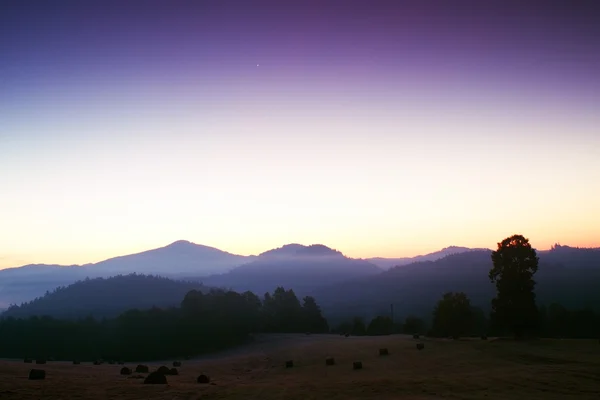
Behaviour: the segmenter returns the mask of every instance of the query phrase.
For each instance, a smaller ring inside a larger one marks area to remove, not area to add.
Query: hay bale
[[[360,361],[357,361],[353,362],[353,368],[354,370],[358,370],[363,368],[362,362]]]
[[[46,360],[44,359],[36,359],[35,363],[38,364],[46,364]]]
[[[326,357],[325,363],[327,366],[331,366],[335,365],[335,359],[332,357],[328,357],[327,359]]]
[[[172,365],[174,366],[172,367],[181,367],[181,365],[182,365],[180,361],[174,361]]]
[[[197,379],[197,383],[203,384],[207,384],[210,383],[210,379],[207,375],[203,374],[200,374]]]
[[[80,361],[78,360],[73,360],[73,365],[80,365]]]
[[[171,368],[169,374],[170,375],[174,376],[177,375],[178,375],[178,370],[175,368]]]
[[[381,356],[385,356],[389,355],[389,350],[386,348],[380,348],[379,351],[379,355]]]
[[[29,373],[29,380],[41,380],[45,379],[46,375],[45,370],[37,369],[31,369]]]
[[[294,364],[293,361],[294,360],[289,360],[285,362],[285,367],[288,368],[292,368]]]
[[[32,363],[33,361],[32,359],[26,358],[24,359],[24,363]]]
[[[420,337],[420,335],[418,334],[413,334],[413,339],[419,339]]]
[[[149,371],[149,370],[148,366],[139,364],[141,365],[137,365],[135,371],[137,373],[148,373]]]
[[[156,372],[157,372],[164,375],[169,375],[170,373],[170,369],[167,367],[163,365],[158,368]]]
[[[416,347],[418,350],[423,350],[424,348],[424,343],[418,343],[417,342]]]
[[[121,367],[120,374],[123,375],[130,375],[132,374],[132,370],[130,368],[124,367],[122,369]]]
[[[151,373],[145,378],[145,379],[143,383],[146,384],[167,384],[167,379],[165,375],[158,372],[159,371],[155,371]]]

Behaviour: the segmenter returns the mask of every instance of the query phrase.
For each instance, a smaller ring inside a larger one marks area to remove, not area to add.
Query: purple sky
[[[450,245],[489,246],[520,229],[542,248],[556,241],[598,246],[600,216],[591,205],[600,203],[600,195],[591,182],[600,175],[600,15],[591,1],[322,1],[14,1],[0,4],[0,184],[8,195],[0,196],[1,244],[12,250],[0,255],[0,268],[30,261],[83,262],[186,239],[240,253],[255,253],[289,242],[323,242],[354,256],[409,255]],[[509,218],[495,214],[512,189],[531,208],[530,213]],[[508,182],[502,196],[495,195],[506,167],[530,173]]]

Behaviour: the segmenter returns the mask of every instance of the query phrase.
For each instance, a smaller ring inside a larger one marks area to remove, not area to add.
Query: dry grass
[[[41,367],[47,371],[46,381],[28,381],[27,376],[32,366],[21,361],[0,361],[0,399],[9,399],[199,399],[418,399],[592,399],[600,399],[600,346],[596,340],[546,340],[530,343],[494,340],[472,340],[458,341],[421,339],[426,345],[422,352],[415,349],[416,340],[406,336],[372,337],[341,337],[337,335],[273,335],[260,338],[254,345],[230,352],[201,359],[184,361],[178,376],[168,376],[168,385],[143,385],[142,380],[119,375],[121,366],[107,365],[94,366],[90,363],[75,365],[65,362],[51,362]],[[206,373],[214,384],[201,386],[195,382],[200,373]],[[326,356],[335,356],[336,366],[325,366]],[[387,357],[380,357],[377,350],[386,346],[391,354]],[[363,370],[353,371],[352,362],[363,361]],[[163,364],[170,364],[170,360],[148,364],[152,370]],[[294,359],[294,368],[286,369],[284,364],[287,359]],[[135,363],[128,363],[130,367],[135,368]]]

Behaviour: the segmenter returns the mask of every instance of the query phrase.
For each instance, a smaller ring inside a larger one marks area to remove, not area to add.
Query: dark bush
[[[174,361],[172,365],[174,366],[172,367],[181,367],[182,363],[181,365],[181,362],[177,361]]]
[[[44,359],[36,359],[36,362],[34,363],[39,364],[46,364],[46,360]]]
[[[358,361],[354,361],[356,362],[353,362],[353,368],[354,370],[358,370],[363,368],[362,362]]]
[[[424,348],[424,343],[418,343],[417,342],[416,347],[418,350],[423,350]]]
[[[285,362],[285,367],[288,368],[292,368],[294,364],[293,361],[294,360],[289,360]]]
[[[481,338],[481,340],[486,340],[489,338],[485,335],[482,335]]]
[[[35,369],[31,369],[29,373],[29,380],[41,380],[45,379],[46,375],[45,370]]]
[[[121,367],[120,374],[123,375],[130,375],[132,374],[132,370],[130,368],[124,367],[122,369]]]
[[[78,360],[73,360],[73,365],[80,365],[80,361]]]
[[[24,359],[24,363],[32,363],[32,359],[26,358]]]
[[[330,357],[326,358],[325,362],[327,366],[330,366],[335,365],[335,359],[333,357]]]
[[[414,334],[413,337],[413,339],[419,339],[420,337],[420,335],[418,334]]]
[[[379,349],[379,355],[381,356],[385,356],[389,355],[389,350],[386,348],[383,348]]]
[[[147,376],[144,381],[144,384],[167,384],[167,379],[165,375],[158,372],[159,371],[154,371]]]
[[[169,374],[170,375],[178,375],[178,370],[175,368],[171,368]]]
[[[197,383],[203,384],[207,384],[210,383],[210,378],[206,375],[202,374],[200,375],[199,375],[197,379]]]

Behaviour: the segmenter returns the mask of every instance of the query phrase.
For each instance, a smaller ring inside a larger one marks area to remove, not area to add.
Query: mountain
[[[348,258],[338,251],[320,244],[306,246],[298,244],[290,244],[262,253],[253,261],[238,267],[224,274],[216,275],[203,279],[204,283],[210,286],[225,287],[240,291],[250,290],[258,294],[262,294],[273,289],[278,286],[294,289],[299,296],[310,294],[315,288],[344,281],[376,275],[383,271],[377,266],[364,260]]]
[[[419,255],[414,257],[394,258],[384,258],[378,257],[365,259],[368,261],[385,270],[399,266],[407,265],[415,262],[426,261],[434,261],[449,255],[472,251],[476,251],[487,250],[487,249],[461,247],[457,246],[449,246],[438,251],[423,255]]]
[[[417,314],[425,318],[430,317],[433,307],[446,291],[463,291],[470,297],[472,304],[489,312],[491,298],[495,297],[495,287],[488,278],[488,273],[492,266],[491,257],[491,250],[474,250],[450,255],[434,261],[422,261],[391,269],[381,274],[319,288],[314,295],[329,318],[348,318],[356,315],[368,318],[378,315],[389,315],[390,304],[394,304],[395,315],[402,318],[410,314]],[[538,274],[535,274],[537,303],[547,305],[556,302],[568,308],[581,308],[588,307],[600,310],[600,251],[593,249],[560,248],[537,253],[540,259]]]
[[[237,266],[241,265],[253,260],[256,256],[244,256],[236,255],[210,247],[196,244],[181,240],[163,247],[134,254],[117,257],[91,264],[67,266],[38,264],[0,270],[0,307],[7,307],[11,304],[18,304],[42,295],[46,292],[60,286],[68,285],[84,278],[108,277],[123,274],[137,273],[152,274],[170,277],[176,277],[190,275],[197,277],[203,277],[213,274],[226,272]]]
[[[193,274],[199,276],[205,276],[226,271],[243,264],[254,258],[253,256],[244,256],[236,255],[211,247],[196,244],[182,239],[164,247],[130,255],[116,257],[88,266],[90,273],[97,276],[110,276],[116,274],[141,273],[173,276]]]
[[[131,274],[125,276],[121,275],[109,278],[84,279],[65,287],[61,286],[43,296],[19,306],[11,307],[1,315],[2,318],[9,317],[23,318],[35,315],[59,318],[80,318],[90,316],[98,318],[104,317],[109,318],[114,317],[129,309],[149,309],[153,307],[172,307],[179,306],[186,293],[193,289],[205,291],[205,287],[197,282],[176,281],[171,279],[144,275]]]

